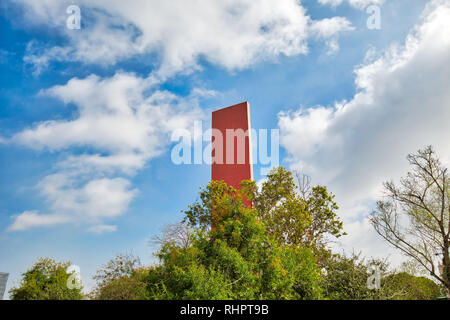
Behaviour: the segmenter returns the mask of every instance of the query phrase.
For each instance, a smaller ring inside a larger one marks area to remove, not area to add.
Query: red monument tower
[[[212,180],[222,180],[235,188],[239,188],[241,180],[253,180],[252,151],[251,139],[250,110],[248,102],[245,102],[212,112],[212,127],[213,131],[212,140],[213,145],[212,156]]]

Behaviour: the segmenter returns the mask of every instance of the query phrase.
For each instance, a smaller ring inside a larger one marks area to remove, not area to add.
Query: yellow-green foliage
[[[437,299],[440,294],[440,289],[438,285],[433,281],[425,277],[414,276],[405,272],[401,272],[403,273],[394,274],[387,277],[384,280],[387,286],[394,288],[402,292],[394,299],[405,300],[433,300]]]
[[[9,292],[12,300],[76,300],[84,298],[81,292],[82,289],[68,289],[67,282],[70,274],[66,273],[66,269],[71,265],[70,262],[64,262],[60,263],[48,258],[40,258],[31,268],[22,274],[22,279],[19,286],[11,288]]]
[[[159,252],[160,265],[150,271],[149,286],[152,297],[156,299],[316,299],[321,297],[321,290],[320,286],[321,276],[311,249],[288,246],[267,235],[265,224],[259,220],[255,210],[244,206],[244,193],[227,186],[222,182],[210,182],[202,199],[202,210],[209,211],[213,218],[215,230],[209,231],[200,230],[196,234],[190,247],[182,248],[167,244]]]

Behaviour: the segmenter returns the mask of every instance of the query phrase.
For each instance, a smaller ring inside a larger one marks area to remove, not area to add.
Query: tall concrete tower
[[[212,141],[213,145],[211,174],[212,180],[222,180],[235,188],[239,188],[241,180],[253,180],[252,151],[251,139],[250,110],[248,102],[244,102],[212,112],[212,130],[213,128]]]

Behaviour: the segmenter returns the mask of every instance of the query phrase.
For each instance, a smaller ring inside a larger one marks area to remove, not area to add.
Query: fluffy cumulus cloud
[[[201,117],[201,110],[196,107],[195,98],[183,99],[167,91],[156,90],[147,96],[146,92],[152,85],[150,78],[143,78],[127,73],[119,73],[112,77],[104,79],[92,75],[84,79],[71,79],[66,85],[59,85],[41,92],[41,94],[55,97],[67,104],[73,104],[77,107],[78,117],[70,120],[53,120],[42,122],[15,135],[12,140],[18,143],[37,149],[45,149],[56,151],[72,147],[93,147],[100,152],[86,155],[71,156],[63,163],[69,166],[86,165],[102,169],[117,169],[127,172],[131,172],[142,167],[147,159],[160,155],[169,140],[167,135],[174,130],[187,127],[193,119]]]
[[[368,249],[376,237],[365,218],[370,212],[373,202],[380,196],[382,182],[391,179],[396,180],[407,172],[408,164],[405,158],[407,154],[429,145],[433,145],[444,162],[450,163],[450,147],[448,143],[450,110],[450,1],[437,0],[429,2],[423,14],[421,23],[410,32],[402,46],[393,45],[381,56],[355,69],[357,92],[350,101],[344,101],[328,107],[320,106],[279,113],[279,124],[281,131],[281,143],[290,155],[292,165],[313,176],[316,182],[326,184],[337,195],[337,199],[341,206],[340,214],[344,217],[350,236],[346,239],[348,245],[367,244]],[[382,251],[372,245],[373,250]]]
[[[330,5],[333,7],[340,5],[345,2],[349,4],[351,6],[358,9],[364,9],[368,7],[370,5],[381,5],[386,1],[384,0],[318,0],[320,4],[326,5]]]
[[[14,217],[10,230],[23,230],[33,227],[47,226],[70,222],[88,224],[93,227],[88,230],[98,233],[115,230],[115,227],[102,225],[102,221],[110,220],[124,213],[137,192],[131,185],[130,178],[151,159],[161,154],[170,142],[171,133],[175,130],[190,128],[194,120],[203,119],[203,113],[198,105],[198,96],[205,93],[196,89],[191,96],[181,98],[169,92],[158,90],[151,78],[143,78],[127,73],[118,73],[112,77],[103,79],[93,75],[83,79],[74,78],[64,85],[59,85],[43,91],[39,94],[55,97],[66,104],[73,104],[76,108],[76,118],[61,120],[51,120],[39,123],[14,135],[9,141],[39,150],[58,151],[65,150],[66,155],[55,166],[54,173],[42,180],[36,188],[49,204],[49,213],[42,213],[26,211]]]
[[[329,47],[328,55],[335,53],[339,50],[338,37],[340,33],[347,31],[352,31],[355,29],[352,25],[346,18],[340,17],[335,17],[331,18],[328,18],[316,21],[311,24],[311,34],[317,38],[326,41]]]
[[[51,26],[64,33],[69,39],[67,45],[44,49],[36,43],[30,43],[25,61],[34,65],[37,74],[52,60],[66,60],[109,65],[138,54],[154,53],[159,57],[158,72],[163,77],[178,72],[188,72],[198,68],[198,59],[203,58],[210,62],[231,70],[241,69],[263,60],[275,59],[280,55],[291,56],[307,52],[307,39],[317,31],[317,21],[312,20],[298,0],[262,0],[258,1],[248,0],[182,1],[136,0],[132,1],[112,0],[78,1],[82,14],[82,30],[66,30],[66,8],[72,2],[56,0],[35,1],[31,0],[14,0],[26,9],[25,19],[33,23]],[[322,36],[329,35],[334,37],[337,33],[348,30],[349,21],[332,21],[333,32],[320,33]]]
[[[46,198],[50,205],[52,213],[46,214],[41,214],[35,211],[26,211],[16,216],[13,223],[8,230],[15,231],[25,230],[34,227],[52,226],[67,223],[81,223],[92,225],[88,230],[98,233],[108,230],[95,223],[105,220],[113,218],[121,214],[126,210],[128,205],[135,195],[137,190],[130,190],[130,182],[125,179],[119,178],[110,179],[106,178],[91,180],[81,186],[73,186],[79,179],[69,179],[64,173],[60,173],[48,176],[37,187],[42,188],[41,192]]]
[[[70,220],[67,216],[54,214],[50,214],[42,215],[35,211],[25,211],[19,215],[14,216],[14,222],[9,228],[9,230],[14,231],[26,230],[27,229],[33,227],[51,226],[63,223],[69,222]]]

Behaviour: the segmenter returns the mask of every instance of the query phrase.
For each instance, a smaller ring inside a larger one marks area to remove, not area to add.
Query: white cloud
[[[25,61],[35,65],[35,73],[39,73],[52,60],[66,60],[109,65],[138,54],[156,53],[159,58],[159,75],[167,76],[177,72],[188,72],[198,68],[198,59],[203,58],[210,62],[231,70],[241,69],[263,60],[274,60],[280,55],[290,56],[307,53],[307,41],[310,36],[312,25],[318,21],[311,20],[298,0],[262,0],[258,1],[248,0],[182,1],[136,0],[132,1],[112,0],[80,0],[77,4],[81,7],[82,19],[82,30],[66,30],[65,26],[67,1],[47,0],[37,2],[32,0],[14,0],[26,8],[26,20],[34,23],[57,28],[68,38],[68,46],[50,48],[43,50],[30,45]]]
[[[71,79],[66,85],[56,86],[42,92],[42,94],[52,96],[62,100],[67,104],[72,103],[76,105],[79,116],[71,120],[52,120],[39,123],[33,127],[20,132],[13,137],[12,141],[22,144],[35,149],[45,149],[56,151],[73,147],[91,147],[100,152],[93,154],[72,155],[61,164],[66,167],[91,167],[95,169],[109,170],[118,169],[127,173],[132,172],[143,167],[147,160],[161,154],[169,142],[170,134],[173,130],[186,128],[195,119],[203,118],[203,115],[194,98],[183,99],[165,91],[153,90],[150,95],[145,94],[151,87],[148,78],[142,78],[126,73],[119,73],[110,78],[102,79],[97,76],[92,75],[84,79]]]
[[[25,211],[19,215],[14,216],[14,223],[7,230],[14,231],[18,231],[25,230],[31,227],[53,226],[53,225],[66,223],[70,221],[70,217],[54,214],[39,214],[35,211]]]
[[[112,77],[103,79],[93,75],[83,79],[72,78],[67,84],[55,86],[40,93],[52,96],[76,107],[76,116],[72,119],[43,121],[14,135],[9,141],[38,150],[60,151],[64,149],[66,155],[54,167],[55,173],[48,175],[38,184],[37,188],[48,203],[50,213],[44,214],[25,212],[16,216],[10,230],[23,230],[33,227],[71,222],[90,225],[101,225],[102,221],[112,219],[126,212],[129,204],[137,194],[137,190],[132,188],[128,178],[144,167],[149,160],[162,154],[170,143],[170,136],[174,130],[191,128],[194,120],[200,120],[205,116],[198,105],[198,100],[201,96],[214,94],[210,91],[194,90],[192,95],[182,98],[166,91],[158,90],[152,78],[141,78],[129,73],[118,73]],[[78,152],[72,152],[74,146]]]
[[[339,49],[338,38],[340,33],[345,32],[352,31],[355,29],[350,22],[346,19],[342,17],[334,17],[332,18],[319,20],[312,23],[311,26],[311,33],[319,39],[324,39],[329,47],[328,55],[336,53]]]
[[[293,165],[312,175],[314,180],[318,183],[326,184],[336,195],[341,207],[340,213],[349,227],[353,228],[352,232],[357,232],[363,217],[369,214],[374,200],[379,197],[382,182],[391,179],[397,179],[408,171],[406,155],[426,146],[432,144],[445,162],[450,160],[450,148],[448,141],[450,130],[448,123],[450,116],[450,38],[450,1],[431,1],[424,12],[423,20],[407,37],[404,46],[393,46],[380,58],[356,69],[356,84],[358,91],[350,101],[344,101],[327,108],[319,106],[314,108],[304,109],[279,114],[279,123],[281,134],[281,143],[289,153]],[[355,241],[362,236],[370,238],[366,227],[361,227]]]
[[[381,5],[386,1],[384,0],[318,0],[319,3],[325,5],[329,5],[333,7],[340,5],[344,2],[346,2],[353,7],[359,9],[364,9],[368,7],[370,5]]]
[[[102,234],[108,232],[113,232],[117,230],[117,226],[113,225],[96,225],[94,226],[89,228],[88,231],[94,233],[98,234]]]
[[[130,189],[130,182],[122,178],[116,178],[112,179],[106,178],[89,180],[83,184],[80,185],[79,177],[64,173],[58,173],[48,176],[38,184],[37,188],[50,204],[50,209],[52,213],[46,214],[41,214],[36,211],[26,211],[18,215],[13,216],[14,220],[13,224],[9,227],[9,231],[19,231],[37,227],[58,225],[67,223],[88,224],[94,224],[104,220],[114,218],[124,213],[131,201],[137,193],[137,189]],[[99,231],[94,225],[94,230]]]
[[[138,191],[134,189],[130,190],[130,181],[122,178],[108,179],[110,178],[92,179],[88,180],[85,184],[79,185],[78,180],[78,176],[71,176],[65,173],[59,173],[48,176],[38,184],[38,188],[46,199],[50,202],[52,211],[61,215],[70,216],[84,222],[97,222],[102,219],[107,218],[113,218],[123,213]]]
[[[311,28],[312,33],[316,35],[320,38],[325,39],[337,36],[340,32],[351,31],[355,29],[347,19],[342,17],[334,17],[320,20],[312,23]]]

